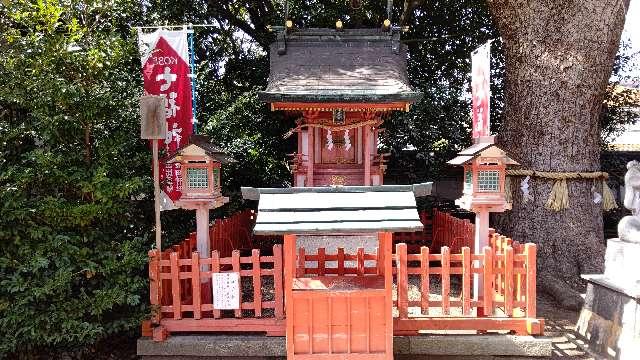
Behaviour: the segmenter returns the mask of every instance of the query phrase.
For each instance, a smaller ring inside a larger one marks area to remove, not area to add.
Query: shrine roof
[[[236,162],[236,160],[231,157],[223,150],[215,144],[211,142],[210,137],[203,135],[191,135],[189,139],[189,143],[183,144],[171,157],[166,160],[168,162],[175,162],[177,157],[183,154],[187,148],[194,145],[198,147],[203,150],[205,154],[222,164],[227,164]]]
[[[286,35],[286,39],[280,38],[270,46],[270,74],[266,90],[259,93],[259,99],[268,102],[353,102],[376,103],[404,102],[413,103],[421,97],[421,93],[413,90],[409,84],[406,67],[407,51],[406,46],[400,43],[399,35],[379,29],[356,29],[340,31],[333,29],[305,29],[294,31]]]
[[[323,234],[376,232],[380,231],[397,232],[408,232],[421,231],[423,227],[416,208],[416,196],[430,195],[431,183],[414,185],[321,187],[309,187],[278,189],[264,189],[242,188],[244,199],[259,199],[257,218],[254,233],[261,235],[288,234]]]
[[[455,158],[447,162],[448,164],[453,165],[462,165],[467,163],[484,153],[495,156],[496,155],[504,155],[506,158],[506,165],[520,165],[520,164],[508,156],[508,154],[493,143],[491,142],[479,142],[459,152]]]

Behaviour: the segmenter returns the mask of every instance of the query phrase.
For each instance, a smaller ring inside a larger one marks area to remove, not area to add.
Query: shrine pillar
[[[314,133],[314,129],[310,127],[307,132],[308,142],[307,140],[308,147],[307,151],[308,151],[307,177],[305,185],[307,187],[313,187],[314,185],[313,176],[314,178],[314,156],[315,158],[314,151],[315,144]]]
[[[205,257],[207,258],[210,256],[211,250],[209,239],[209,208],[207,203],[200,203],[196,209],[196,226],[197,224],[196,232],[197,250],[201,257]],[[208,265],[201,265],[201,271],[209,271]],[[201,282],[207,282],[208,280],[202,277]]]
[[[364,134],[364,181],[363,186],[371,186],[371,145],[370,141],[371,135],[371,125],[365,125],[363,130]]]

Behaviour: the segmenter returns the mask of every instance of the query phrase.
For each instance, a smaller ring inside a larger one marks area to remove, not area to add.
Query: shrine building
[[[406,111],[421,97],[421,93],[413,90],[409,84],[406,67],[407,47],[401,43],[398,31],[382,29],[298,29],[280,33],[270,49],[270,74],[266,90],[259,93],[259,98],[270,104],[272,110],[282,110],[297,118],[295,127],[288,135],[297,135],[298,150],[291,161],[294,187],[303,187],[336,185],[383,185],[383,176],[386,168],[384,154],[378,154],[378,136],[385,117],[393,111]]]

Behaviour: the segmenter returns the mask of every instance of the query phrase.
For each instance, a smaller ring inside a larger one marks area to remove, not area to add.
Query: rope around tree
[[[511,185],[509,177],[522,176],[534,177],[547,179],[555,181],[545,205],[546,208],[555,211],[559,211],[569,208],[569,200],[567,184],[567,180],[587,180],[591,179],[595,182],[600,180],[602,185],[602,206],[605,211],[609,211],[618,207],[612,192],[608,186],[607,181],[609,174],[605,172],[556,172],[538,171],[522,169],[511,169],[506,171],[507,178],[505,185],[505,195],[508,203],[512,201],[512,196]]]

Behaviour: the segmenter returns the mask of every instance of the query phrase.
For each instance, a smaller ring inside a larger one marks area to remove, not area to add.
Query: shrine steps
[[[522,336],[499,334],[449,334],[445,335],[394,336],[394,359],[437,359],[441,360],[456,359],[494,360],[505,359],[539,359],[551,356],[552,348],[551,338],[534,336]],[[155,342],[150,338],[139,338],[137,345],[137,354],[141,360],[166,360],[173,359],[196,360],[229,359],[235,360],[248,359],[254,360],[263,359],[284,359],[286,355],[285,337],[270,337],[259,335],[175,335],[162,342]]]

